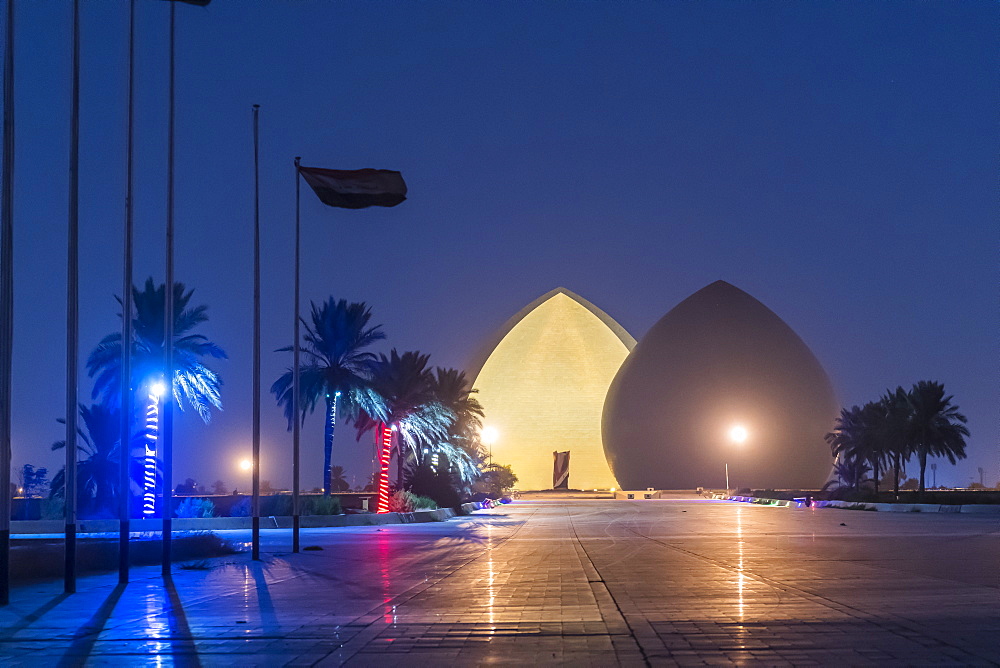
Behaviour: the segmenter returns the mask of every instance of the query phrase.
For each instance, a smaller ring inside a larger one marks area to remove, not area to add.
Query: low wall
[[[368,526],[445,521],[458,515],[468,515],[476,510],[493,508],[499,505],[499,501],[488,499],[482,502],[467,503],[455,508],[441,508],[434,510],[422,510],[409,513],[360,513],[340,515],[322,515],[300,516],[300,527],[305,528]],[[244,530],[252,528],[252,517],[217,517],[213,518],[174,518],[172,524],[173,531],[205,531]],[[62,534],[65,526],[62,520],[11,521],[11,533],[15,535],[44,534]],[[77,524],[77,532],[83,534],[106,533],[117,533],[119,529],[119,520],[80,520]],[[130,531],[134,533],[162,532],[162,521],[156,518],[131,519]],[[259,518],[261,529],[286,529],[292,526],[292,516],[267,516]]]
[[[854,502],[835,500],[812,500],[811,506],[819,508],[832,508],[886,512],[964,513],[977,514],[1000,514],[1000,505],[992,504],[977,504],[955,505],[903,503],[874,503]],[[805,498],[790,501],[747,496],[729,496],[717,494],[712,498],[731,501],[750,503],[758,505],[802,508],[808,506]]]

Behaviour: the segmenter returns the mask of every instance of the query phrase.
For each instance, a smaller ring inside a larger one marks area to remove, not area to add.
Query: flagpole
[[[11,496],[10,490],[11,444],[11,379],[13,343],[13,215],[14,127],[14,0],[7,0],[4,73],[2,177],[0,184],[0,277],[0,605],[8,605],[10,588],[9,573]]]
[[[254,103],[252,112],[253,124],[254,164],[254,244],[253,277],[253,402],[252,429],[253,449],[252,458],[252,560],[260,560],[260,386],[261,382],[260,327],[260,234],[259,211],[259,113],[260,105]]]
[[[133,253],[133,193],[134,51],[135,0],[129,0],[128,73],[127,95],[126,182],[123,264],[120,402],[119,461],[119,584],[126,584],[129,580],[129,553],[131,498],[131,478],[130,474],[131,458],[131,437],[132,399],[131,372]]]
[[[73,0],[72,88],[71,99],[67,265],[66,360],[65,424],[66,428],[64,483],[65,525],[65,547],[64,592],[73,594],[76,590],[77,437],[78,347],[79,249],[79,139],[80,47],[79,0]]]
[[[294,160],[296,180],[294,251],[294,287],[293,308],[294,312],[293,333],[292,407],[293,437],[293,553],[300,552],[300,423],[299,411],[300,399],[300,362],[299,339],[300,303],[300,190],[301,178],[299,168],[301,158],[297,156]]]
[[[174,277],[173,257],[174,229],[173,221],[174,185],[175,43],[175,2],[170,2],[169,26],[168,107],[167,190],[166,217],[166,257],[164,315],[164,380],[166,388],[163,401],[163,415],[161,449],[163,466],[162,523],[162,576],[168,579],[171,575],[172,499],[172,439],[174,387],[173,356],[174,315],[173,295]]]

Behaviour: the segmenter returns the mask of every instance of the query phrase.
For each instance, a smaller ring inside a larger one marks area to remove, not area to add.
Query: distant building
[[[570,451],[568,487],[575,489],[607,489],[619,486],[607,462],[601,438],[601,414],[609,385],[635,343],[635,339],[604,312],[580,296],[559,287],[538,298],[506,322],[472,368],[477,397],[485,409],[485,425],[496,431],[491,458],[497,463],[511,465],[519,480],[517,488],[524,490],[553,488],[553,452]]]

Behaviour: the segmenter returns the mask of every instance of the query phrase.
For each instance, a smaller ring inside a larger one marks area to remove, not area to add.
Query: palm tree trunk
[[[879,490],[880,463],[879,457],[874,457],[872,463],[873,463],[874,481],[874,488],[877,502]]]
[[[331,481],[332,461],[332,448],[335,428],[336,424],[337,408],[336,395],[327,397],[327,418],[324,429],[324,474],[323,478],[324,492],[324,496],[329,496],[331,492],[332,480]]]
[[[927,450],[925,447],[921,446],[918,457],[919,457],[920,474],[919,475],[919,493],[918,500],[923,501],[925,490],[925,473],[927,461]]]
[[[894,487],[894,499],[898,502],[899,496],[899,475],[901,464],[901,455],[898,451],[894,456],[894,482],[893,480]]]
[[[401,491],[403,488],[404,464],[404,452],[402,444],[402,438],[397,439],[397,488]]]

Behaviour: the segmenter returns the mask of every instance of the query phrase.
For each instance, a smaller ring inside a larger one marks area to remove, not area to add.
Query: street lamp
[[[481,440],[489,449],[489,464],[492,465],[492,445],[498,440],[498,431],[495,427],[487,426],[481,430]]]
[[[740,446],[747,440],[749,433],[745,426],[737,424],[732,426],[729,430],[728,434],[729,438],[735,445]],[[728,461],[726,463],[726,485],[727,491],[730,490],[729,478]]]
[[[162,380],[158,380],[152,382],[149,387],[149,394],[157,398],[161,398],[165,395],[167,391],[166,384]]]
[[[252,459],[248,458],[241,458],[237,463],[238,469],[243,473],[251,472],[254,468]],[[234,489],[238,490],[238,486]],[[242,476],[239,478],[242,479]]]

